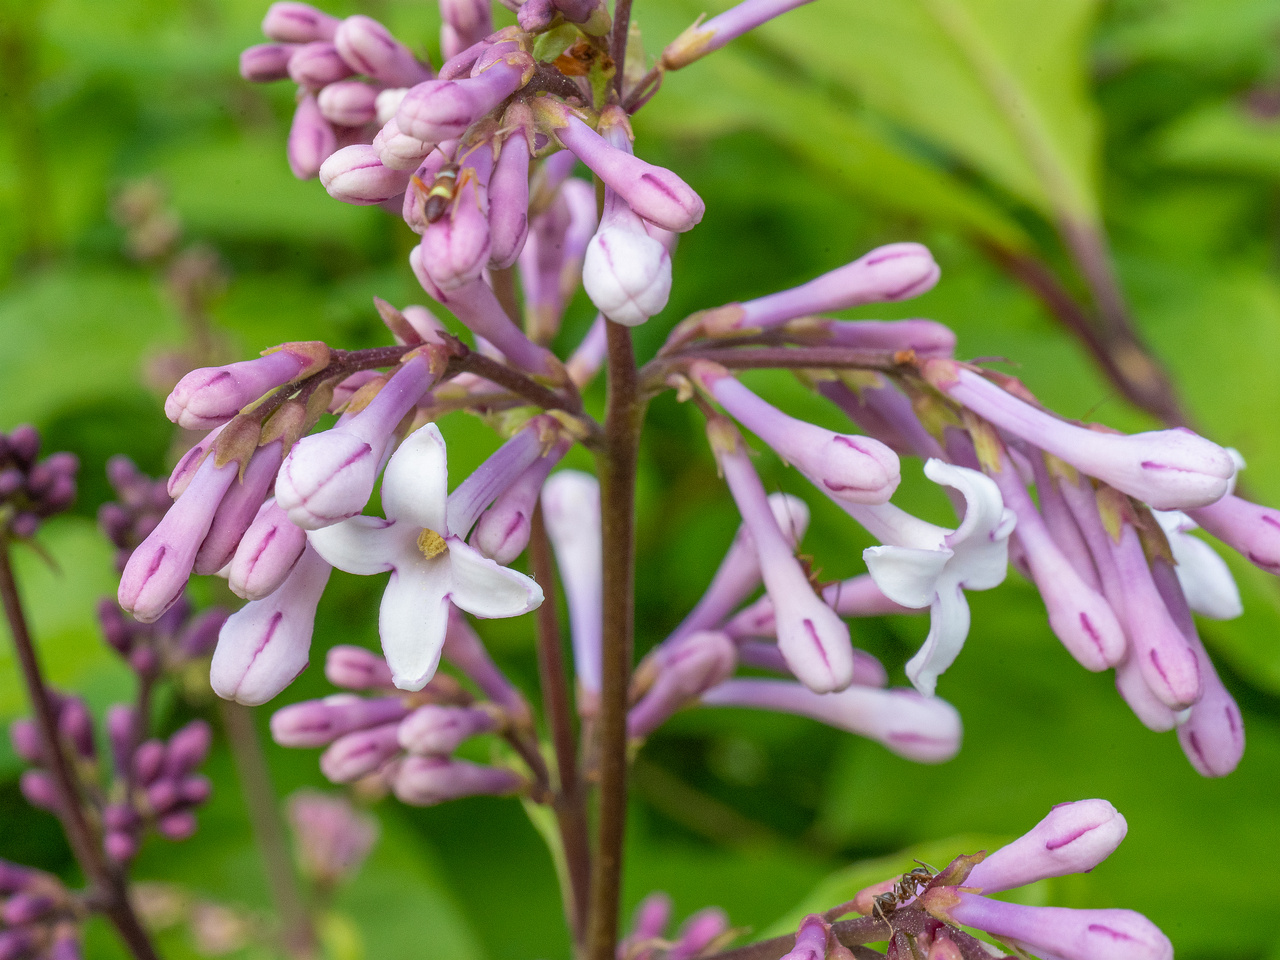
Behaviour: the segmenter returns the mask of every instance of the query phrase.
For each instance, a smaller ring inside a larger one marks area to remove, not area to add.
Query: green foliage
[[[1280,8],[1271,0],[816,0],[674,75],[636,120],[639,152],[680,172],[708,202],[705,222],[681,240],[670,307],[636,334],[643,355],[686,313],[799,283],[882,242],[919,238],[936,250],[944,280],[925,298],[851,313],[864,317],[932,316],[957,330],[962,357],[1003,357],[1049,407],[1125,429],[1147,429],[1151,418],[1125,405],[1039,301],[986,257],[991,245],[1039,256],[1078,294],[1083,288],[1056,236],[1064,218],[1105,224],[1138,328],[1169,368],[1199,426],[1245,454],[1249,496],[1280,503],[1280,285],[1276,272],[1280,122],[1255,109],[1280,81]],[[23,550],[18,570],[51,678],[85,692],[97,711],[128,690],[128,674],[97,637],[92,603],[116,587],[110,553],[89,522],[108,492],[101,465],[118,450],[159,474],[170,448],[156,372],[192,335],[159,267],[129,260],[109,202],[128,181],[146,176],[164,183],[190,243],[213,247],[230,280],[210,309],[222,350],[238,358],[284,340],[323,338],[346,348],[386,342],[369,299],[425,301],[405,263],[413,235],[379,210],[345,207],[289,175],[283,152],[292,98],[285,88],[250,88],[234,75],[237,52],[255,39],[266,0],[54,0],[34,6],[3,0],[0,31],[25,49],[34,67],[0,97],[0,430],[30,420],[86,464],[77,514],[47,526],[40,540],[60,569]],[[1035,902],[1142,909],[1165,928],[1183,958],[1273,957],[1277,906],[1260,873],[1280,841],[1275,775],[1280,755],[1280,592],[1274,579],[1231,557],[1247,610],[1240,620],[1200,628],[1244,712],[1250,745],[1239,770],[1223,782],[1199,779],[1169,736],[1149,733],[1125,710],[1108,677],[1085,674],[1051,637],[1037,595],[1019,580],[975,598],[971,641],[939,689],[965,716],[967,744],[954,762],[926,768],[804,720],[732,710],[689,711],[664,728],[638,755],[624,893],[629,906],[656,887],[671,892],[680,917],[714,903],[736,924],[766,935],[906,868],[914,855],[933,862],[1021,832],[1058,801],[1103,795],[1127,815],[1131,834],[1116,855],[1090,875],[1024,890]],[[524,960],[568,955],[552,858],[516,801],[474,800],[420,812],[377,806],[384,836],[364,872],[339,894],[324,931],[334,957]],[[696,603],[738,522],[702,440],[697,413],[664,396],[651,407],[639,481],[639,650],[649,649]],[[216,791],[196,838],[179,847],[155,840],[143,853],[138,874],[254,914],[271,909],[227,752],[219,743],[209,764]],[[768,486],[804,494],[815,510],[806,548],[829,578],[859,573],[865,535],[767,453],[758,461]],[[25,808],[16,792],[17,763],[0,746],[0,855],[73,870],[48,816]],[[374,644],[378,579],[335,575],[319,616],[313,664],[337,642]],[[438,16],[428,3],[331,1],[328,10],[379,16],[409,43],[435,53]],[[897,683],[926,626],[918,617],[855,623],[856,642],[882,658]],[[527,691],[537,688],[528,622],[482,624],[494,654]],[[691,0],[636,0],[651,56],[705,9]],[[497,445],[486,425],[459,413],[444,421],[455,482]],[[748,382],[792,412],[838,427],[840,416],[785,375],[757,374]],[[320,784],[315,752],[267,748],[279,789]],[[901,503],[943,522],[948,504],[907,462]],[[0,723],[25,710],[8,643],[0,644]],[[257,719],[278,705],[331,692],[314,667]],[[559,346],[571,347],[593,314],[579,296]],[[188,934],[174,929],[162,941],[167,957],[195,956]],[[117,956],[109,930],[93,928],[90,956]]]

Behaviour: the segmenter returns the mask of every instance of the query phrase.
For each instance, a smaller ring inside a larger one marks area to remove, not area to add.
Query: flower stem
[[[584,790],[577,766],[577,748],[572,723],[572,708],[566,677],[555,594],[555,569],[540,505],[535,509],[531,522],[530,551],[535,579],[543,587],[545,598],[536,615],[539,676],[547,721],[554,748],[559,783],[554,801],[571,889],[566,892],[567,918],[575,945],[581,950],[589,901],[591,864]]]
[[[121,938],[136,960],[158,960],[158,955],[129,901],[123,873],[108,865],[101,853],[100,839],[91,828],[85,817],[77,784],[60,741],[53,709],[16,584],[10,556],[10,539],[0,530],[0,594],[41,739],[41,748],[58,797],[58,815],[73,853],[89,881],[97,888],[95,899],[115,926]]]
[[[599,758],[600,792],[596,856],[592,880],[587,944],[589,960],[613,960],[616,950],[627,798],[626,714],[634,631],[634,508],[639,439],[644,410],[629,327],[607,322],[608,380],[604,447],[597,460],[601,492],[603,561],[603,670],[599,717]]]
[[[258,734],[250,710],[242,705],[219,699],[218,704],[223,724],[237,771],[245,804],[262,859],[270,890],[282,924],[284,947],[289,956],[302,960],[317,956],[316,941],[309,914],[302,897],[286,841],[283,824]]]
[[[622,94],[625,71],[625,65],[632,0],[615,0],[614,7],[612,32],[610,38],[610,55],[614,62],[616,72],[613,81],[615,90],[620,98]]]

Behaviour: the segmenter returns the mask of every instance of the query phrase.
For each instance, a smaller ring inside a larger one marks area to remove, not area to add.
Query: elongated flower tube
[[[306,43],[321,40],[332,40],[341,21],[337,18],[323,12],[307,3],[283,1],[271,4],[262,23],[262,32],[273,40],[297,43]]]
[[[432,385],[437,377],[431,357],[420,353],[406,359],[364,409],[339,422],[333,429],[305,437],[294,445],[276,480],[276,499],[294,524],[311,531],[359,514],[371,496],[385,452],[397,425]]]
[[[431,276],[423,255],[424,248],[420,244],[410,253],[410,263],[419,281],[427,292],[450,311],[476,335],[490,342],[512,363],[532,373],[560,380],[564,379],[563,367],[551,352],[529,340],[507,315],[493,291],[482,279],[446,292],[437,286]]]
[[[1183,509],[1208,505],[1222,499],[1235,472],[1235,464],[1225,449],[1183,428],[1128,435],[1101,432],[1070,424],[1021,400],[979,374],[948,361],[929,360],[925,368],[927,379],[951,398],[1002,429],[1050,453],[1080,470],[1157,509]]]
[[[551,476],[544,485],[541,500],[545,524],[556,558],[568,607],[576,676],[580,689],[581,710],[592,713],[601,688],[603,613],[602,552],[599,484],[595,477],[580,471],[561,470]]]
[[[755,544],[765,587],[775,606],[778,645],[794,675],[812,690],[823,693],[846,688],[853,679],[853,662],[848,627],[814,591],[806,574],[774,518],[763,487],[748,458],[736,429],[718,417],[708,422],[708,434],[724,477]]]
[[[806,0],[745,0],[727,11],[701,23],[689,27],[664,49],[661,60],[663,67],[670,70],[679,69],[724,46],[732,40],[770,20],[810,1]]]
[[[330,649],[326,657],[325,677],[336,686],[358,691],[385,690],[393,687],[391,670],[383,657],[364,648],[348,645],[338,645]]]
[[[231,562],[228,574],[228,585],[236,595],[248,600],[260,599],[275,591],[286,578],[307,545],[305,531],[289,521],[284,510],[272,498],[263,503],[241,538]]]
[[[1051,536],[1043,518],[1034,505],[1007,453],[1001,453],[1000,470],[991,473],[1005,502],[1018,518],[1015,535],[1021,544],[1034,581],[1045,603],[1051,629],[1075,659],[1088,670],[1098,672],[1119,663],[1126,653],[1125,633],[1107,600],[1084,581]]]
[[[499,564],[508,565],[523,552],[528,543],[531,532],[531,520],[544,484],[551,470],[557,465],[569,448],[571,442],[563,440],[556,443],[530,466],[503,492],[498,496],[477,522],[471,540],[472,545]]]
[[[1233,772],[1242,757],[1245,747],[1244,727],[1239,707],[1222,683],[1196,631],[1188,602],[1181,589],[1179,576],[1165,559],[1156,557],[1151,566],[1152,577],[1173,619],[1195,653],[1203,683],[1203,691],[1200,698],[1178,725],[1178,738],[1185,754],[1197,772],[1206,777],[1221,777]]]
[[[729,929],[729,919],[722,909],[711,907],[700,910],[689,916],[679,929],[674,942],[665,955],[668,960],[692,960],[708,951],[715,941]]]
[[[219,468],[214,456],[209,456],[201,464],[184,493],[168,511],[147,538],[132,554],[122,573],[118,594],[120,605],[140,621],[146,623],[158,619],[180,596],[191,575],[197,553],[209,530],[218,507],[237,478],[240,463],[234,459]]]
[[[342,202],[358,205],[378,204],[404,193],[412,175],[409,171],[390,168],[384,165],[373,147],[365,144],[354,144],[339,149],[326,159],[319,169],[320,181],[330,196]]]
[[[515,263],[523,248],[529,229],[529,180],[530,148],[523,124],[502,141],[501,149],[488,184],[490,249],[489,254],[489,268],[497,270],[506,269]],[[509,126],[528,113],[528,107],[518,111],[512,106],[504,117],[504,124]],[[531,126],[531,114],[526,123]]]
[[[749,529],[744,522],[740,527],[706,591],[695,606],[665,642],[673,642],[697,630],[717,629],[737,606],[759,586],[761,579],[759,555]],[[807,503],[789,494],[775,493],[768,496],[768,504],[777,525],[794,551],[808,528],[810,514]],[[769,611],[769,636],[775,635],[776,627],[771,601]]]
[[[532,57],[519,51],[512,51],[503,58],[495,60],[480,73],[464,79],[427,81],[412,88],[401,103],[395,118],[398,128],[406,134],[429,144],[459,137],[474,123],[527,83],[533,74],[534,64]]]
[[[1177,712],[1197,702],[1202,692],[1202,680],[1195,652],[1172,618],[1152,579],[1152,574],[1137,533],[1127,521],[1121,525],[1118,541],[1113,538],[1110,547],[1120,581],[1127,630],[1137,664],[1147,685],[1165,705]]]
[[[792,949],[780,959],[782,960],[827,960],[831,944],[830,925],[821,915],[810,914],[801,921]]]
[[[382,502],[387,518],[359,516],[308,533],[310,545],[334,566],[358,575],[392,572],[379,610],[379,633],[397,688],[419,691],[434,675],[444,643],[451,602],[478,617],[512,617],[534,610],[543,600],[541,588],[528,577],[493,563],[452,533],[447,520],[447,467],[444,440],[435,424],[428,424],[409,436],[388,462],[382,486]]]
[[[738,660],[743,664],[791,676],[791,672],[775,643],[758,640],[743,640],[733,638],[737,647]],[[888,675],[879,660],[864,651],[855,648],[853,652],[854,662],[854,683],[859,686],[884,687],[888,685]]]
[[[1224,560],[1205,542],[1189,534],[1197,525],[1190,517],[1179,511],[1153,511],[1169,543],[1179,584],[1191,609],[1209,618],[1222,620],[1233,619],[1243,614],[1243,606],[1237,585]]]
[[[377,101],[379,89],[358,79],[327,84],[317,95],[317,104],[323,117],[331,123],[340,126],[357,127],[373,122],[377,117]],[[322,184],[324,181],[324,168],[322,164]]]
[[[908,608],[930,608],[931,628],[923,646],[907,664],[907,674],[918,691],[929,696],[935,691],[938,676],[951,664],[962,648],[969,629],[970,617],[964,589],[990,589],[1002,583],[1007,571],[1008,539],[1017,521],[1013,512],[1005,507],[996,484],[980,472],[930,459],[923,468],[927,478],[958,490],[966,500],[965,515],[958,528],[952,532],[909,515],[892,504],[868,505],[842,504],[883,546],[869,548],[862,553],[870,574],[885,597]]]
[[[339,737],[355,731],[402,719],[409,715],[410,710],[399,697],[367,698],[349,694],[336,694],[320,700],[307,701],[284,707],[272,716],[270,726],[273,739],[282,746],[295,747],[316,747],[328,745]]]
[[[1123,816],[1106,800],[1093,799],[1059,804],[1028,833],[992,853],[974,867],[965,882],[967,886],[979,887],[986,894],[1017,888],[1047,878],[1087,872],[1105,860],[1121,843],[1127,832],[1127,824]]]
[[[210,683],[218,696],[249,705],[266,703],[291,683],[307,666],[316,610],[332,567],[314,551],[307,549],[276,592],[263,599],[252,601],[228,618],[220,631],[210,670]]]
[[[1208,533],[1234,549],[1256,566],[1271,574],[1280,575],[1280,511],[1252,503],[1230,493],[1215,503],[1188,511],[1190,516]]]
[[[872,381],[855,390],[842,380],[820,380],[817,384],[817,391],[835,404],[867,433],[901,454],[913,453],[923,459],[946,459],[946,453],[936,438],[927,431],[916,415],[910,400],[886,378],[876,374]]]
[[[447,59],[451,58],[484,39],[493,32],[492,6],[488,0],[441,0],[439,6],[442,20],[441,31],[441,48],[443,56]]]
[[[526,325],[531,337],[539,342],[548,342],[559,329],[566,304],[580,283],[585,250],[598,225],[595,191],[584,181],[570,177],[564,181],[549,207],[532,220],[529,233],[519,259],[521,281],[525,303]],[[574,157],[567,150],[556,155]]]
[[[654,952],[652,948],[646,949],[645,945],[657,941],[663,937],[672,917],[673,907],[670,897],[659,890],[647,895],[637,906],[633,914],[630,928],[626,936],[619,944],[619,954],[632,960],[652,960]]]
[[[276,440],[255,450],[246,464],[242,477],[231,485],[214,514],[209,529],[194,558],[193,569],[197,574],[213,574],[223,569],[232,559],[243,536],[257,514],[276,476],[283,457],[283,441]]]
[[[287,78],[289,60],[296,48],[294,44],[278,43],[253,45],[242,52],[239,59],[239,72],[242,78],[250,82],[269,82]]]
[[[335,783],[351,783],[376,772],[401,752],[398,737],[399,722],[395,721],[354,731],[335,740],[321,756],[319,765],[324,777]]]
[[[652,684],[627,715],[628,736],[632,739],[644,739],[673,714],[711,688],[727,680],[733,673],[737,660],[734,644],[724,633],[711,631],[690,634],[674,644],[663,644],[640,666],[640,672],[654,674]]]
[[[474,683],[485,696],[504,711],[513,725],[526,726],[531,723],[531,714],[527,701],[492,659],[482,641],[464,615],[456,607],[450,613],[443,651],[443,658]]]
[[[287,155],[291,170],[296,178],[304,180],[316,177],[322,164],[337,148],[337,139],[333,129],[324,118],[314,96],[308,93],[297,103],[288,138]]]
[[[938,763],[952,758],[959,749],[961,738],[961,721],[958,713],[951,705],[937,698],[924,697],[909,689],[898,688],[886,690],[858,685],[836,693],[818,694],[799,684],[783,680],[755,679],[734,679],[721,684],[702,695],[702,704],[714,706],[737,706],[786,712],[810,717],[828,725],[878,741],[895,753],[917,762]]]
[[[922,899],[931,914],[948,922],[978,928],[1039,956],[1048,956],[1062,960],[1172,960],[1174,950],[1169,940],[1150,920],[1133,911],[1117,909],[1084,910],[1052,907],[1033,907],[999,901],[947,887],[939,887],[926,892]]]
[[[492,150],[488,144],[483,144],[467,154],[460,166],[457,183],[457,195],[448,211],[436,221],[428,223],[422,233],[420,261],[438,288],[447,293],[477,282],[489,261],[491,245],[487,186],[493,166]]]
[[[395,772],[392,783],[395,794],[402,802],[416,806],[428,806],[467,796],[484,795],[506,796],[519,792],[527,786],[524,778],[510,769],[482,766],[464,761],[434,756],[410,756],[403,761]]]
[[[499,729],[499,720],[493,711],[477,707],[455,707],[430,704],[417,708],[400,723],[397,734],[400,745],[411,754],[446,756],[453,753],[466,739]]]
[[[929,250],[917,243],[897,243],[877,248],[850,263],[793,289],[772,294],[743,303],[730,304],[691,318],[691,322],[708,334],[727,334],[737,330],[774,327],[795,319],[813,314],[841,310],[868,303],[889,302],[912,298],[926,292],[936,284],[940,271]]]
[[[701,221],[706,205],[683,180],[669,170],[650,164],[614,146],[569,111],[564,105],[540,99],[533,104],[540,120],[552,127],[562,143],[624,200],[635,213],[660,227],[677,232],[688,231]]]
[[[541,457],[547,443],[554,442],[557,432],[555,419],[545,414],[533,418],[467,477],[449,497],[447,522],[450,530],[459,537],[465,537],[483,511]]]
[[[818,488],[833,499],[858,503],[883,503],[888,501],[901,479],[898,457],[886,445],[867,437],[839,434],[789,416],[760,398],[719,365],[700,361],[691,366],[690,375],[740,423],[766,442],[783,460],[795,466]]]
[[[409,49],[395,40],[385,26],[370,17],[358,15],[345,18],[335,31],[333,42],[342,59],[355,71],[389,87],[410,87],[431,79],[430,68],[418,62]]]
[[[187,429],[210,429],[229,421],[243,408],[275,388],[323,369],[329,363],[329,348],[322,342],[285,344],[259,358],[219,367],[200,368],[183,377],[165,401],[165,413],[170,420]]]

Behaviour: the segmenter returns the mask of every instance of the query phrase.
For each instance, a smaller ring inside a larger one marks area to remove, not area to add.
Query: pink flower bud
[[[731,415],[772,447],[783,460],[795,466],[821,490],[834,499],[857,503],[883,503],[888,501],[901,479],[898,457],[886,445],[867,437],[839,434],[788,416],[761,399],[718,365],[698,363],[691,370],[691,375],[719,401]]]
[[[514,724],[527,725],[531,719],[529,707],[523,696],[492,659],[483,643],[461,611],[455,607],[450,609],[443,650],[443,657],[473,683],[491,701],[503,709]]]
[[[290,167],[295,177],[304,180],[314,178],[325,160],[337,149],[336,133],[322,115],[314,96],[308,93],[298,102],[289,133],[287,153]]]
[[[333,783],[350,783],[375,772],[400,752],[397,734],[399,721],[357,731],[340,737],[321,755],[320,770]]]
[[[714,706],[739,706],[787,712],[807,716],[834,727],[878,741],[894,752],[916,762],[939,763],[951,759],[959,749],[961,738],[961,721],[958,713],[951,705],[935,697],[925,697],[912,690],[897,688],[886,690],[863,686],[854,686],[837,693],[818,694],[798,684],[782,680],[749,679],[728,681],[702,695],[702,703]]]
[[[579,286],[586,247],[595,233],[598,221],[594,190],[584,181],[572,177],[564,181],[559,192],[548,208],[533,219],[528,236],[519,258],[521,283],[525,297],[525,310],[531,334],[541,342],[549,341],[558,330],[568,300]],[[553,156],[566,156],[576,161],[571,153],[564,151]]]
[[[714,941],[729,929],[728,917],[722,909],[712,907],[701,910],[690,916],[681,927],[674,944],[666,953],[666,960],[692,960],[702,954],[711,946]]]
[[[306,532],[289,521],[285,512],[273,498],[263,503],[241,539],[231,562],[228,579],[229,586],[236,595],[248,600],[260,599],[274,592],[286,578],[306,546]]]
[[[977,373],[944,361],[932,360],[926,368],[930,381],[953,399],[1005,430],[1060,458],[1091,477],[1095,477],[1157,509],[1182,509],[1205,506],[1223,498],[1235,473],[1235,464],[1225,449],[1183,428],[1126,435],[1101,432],[1070,424],[1019,399]]]
[[[289,73],[291,78],[301,86],[318,90],[326,85],[346,78],[352,75],[354,71],[342,58],[334,44],[327,41],[318,41],[302,45],[292,55],[289,62]]]
[[[544,483],[549,473],[568,450],[569,442],[562,441],[531,465],[502,493],[495,499],[492,506],[479,518],[470,542],[484,554],[502,566],[508,565],[522,553],[528,542],[531,529],[531,519]]]
[[[385,451],[395,428],[435,381],[429,359],[419,353],[402,364],[365,408],[327,431],[306,437],[295,444],[282,466],[276,481],[276,499],[293,523],[305,529],[319,529],[360,513],[372,493]]]
[[[541,499],[547,531],[554,550],[569,610],[570,630],[578,683],[588,695],[595,696],[601,689],[601,650],[603,625],[601,520],[598,482],[595,477],[578,471],[562,470],[551,476],[544,486]]]
[[[584,288],[595,306],[612,321],[636,327],[666,307],[672,283],[670,255],[663,244],[649,235],[641,219],[615,191],[607,190],[605,200],[604,213],[597,231],[587,246],[582,277]]]
[[[392,687],[392,675],[389,667],[382,656],[360,647],[340,645],[331,648],[327,654],[325,670],[326,678],[336,686],[359,691]]]
[[[729,42],[769,20],[806,3],[810,0],[744,0],[727,11],[687,29],[664,49],[661,61],[666,69],[678,69],[724,46]]]
[[[974,867],[965,883],[989,893],[1013,889],[1047,878],[1088,872],[1103,861],[1115,850],[1126,835],[1127,823],[1112,804],[1104,800],[1094,799],[1059,804],[1028,833],[992,853]]]
[[[456,196],[449,210],[437,220],[426,225],[422,235],[421,260],[438,288],[447,293],[478,281],[489,260],[491,247],[487,185],[492,167],[492,150],[486,143],[470,153],[459,169]]]
[[[644,739],[679,709],[693,702],[706,691],[728,679],[732,674],[737,662],[736,650],[731,640],[724,633],[707,631],[694,633],[675,642],[660,646],[647,662],[648,669],[656,670],[657,675],[651,687],[627,714],[628,736],[632,739]]]
[[[264,599],[252,601],[229,618],[223,626],[211,665],[210,682],[218,696],[250,705],[258,705],[271,699],[296,678],[307,665],[316,609],[332,569],[314,550],[308,547],[280,588]]]
[[[377,88],[359,80],[333,82],[320,90],[317,96],[318,107],[323,117],[331,123],[341,126],[356,127],[373,122],[377,116],[377,100],[379,93]]]
[[[803,919],[796,934],[794,947],[780,959],[783,960],[826,960],[828,951],[828,942],[830,926],[821,915],[811,914]]]
[[[1230,493],[1215,503],[1189,511],[1191,517],[1210,534],[1233,548],[1255,565],[1269,573],[1280,575],[1280,511],[1252,503]]]
[[[242,538],[263,505],[264,498],[274,481],[283,458],[283,442],[277,440],[255,450],[245,468],[243,477],[233,482],[215,512],[209,529],[195,557],[193,570],[200,574],[213,574],[223,569],[233,559]]]
[[[411,754],[446,756],[453,753],[466,739],[497,729],[498,723],[493,713],[478,707],[454,707],[435,705],[426,705],[416,709],[401,722],[398,728],[398,739],[401,746]]]
[[[430,69],[417,61],[409,49],[395,40],[385,26],[370,17],[357,15],[346,18],[337,29],[334,38],[334,44],[342,58],[353,70],[390,87],[410,87],[431,79]]]
[[[381,162],[389,169],[412,171],[419,167],[435,148],[434,144],[421,141],[402,132],[393,118],[386,121],[374,138],[371,145]],[[442,156],[440,163],[446,162]]]
[[[542,457],[543,430],[556,430],[552,418],[539,416],[532,419],[509,439],[462,482],[449,497],[447,509],[447,526],[454,536],[465,537],[483,510],[505,491],[529,468]]]
[[[910,350],[920,357],[938,356],[949,357],[953,355],[956,343],[956,335],[950,328],[931,320],[910,319],[894,321],[842,321],[834,320],[822,321],[814,333],[823,337],[825,343],[858,349],[895,351]]]
[[[251,82],[267,82],[285,79],[288,75],[288,63],[296,47],[288,44],[273,43],[257,45],[248,48],[241,53],[239,63],[239,71],[242,78]]]
[[[506,269],[515,263],[523,248],[529,229],[529,146],[523,127],[519,127],[504,140],[488,186],[490,249],[489,265],[491,269]]]
[[[340,149],[327,158],[320,167],[319,176],[322,184],[330,196],[340,201],[357,205],[373,205],[398,196],[404,192],[410,181],[411,174],[407,171],[388,168],[382,164],[374,147],[364,144],[354,144]]]
[[[427,81],[412,88],[401,103],[395,118],[399,129],[409,135],[425,142],[435,143],[459,137],[477,120],[489,112],[526,83],[532,74],[533,62],[527,55],[514,54],[507,60],[499,60],[477,76],[457,80]]]
[[[282,708],[271,717],[270,726],[273,739],[284,747],[315,747],[328,745],[341,735],[402,719],[410,713],[399,697],[366,698],[350,694],[336,694],[320,700],[307,701]]]
[[[525,785],[524,779],[512,770],[481,766],[464,761],[435,757],[409,756],[399,767],[395,774],[393,788],[396,795],[402,802],[416,806],[428,806],[463,797],[477,795],[509,795],[520,791]]]
[[[298,344],[299,350],[291,350],[288,345],[255,359],[218,367],[200,368],[186,375],[174,388],[165,402],[165,413],[170,420],[187,429],[210,429],[229,421],[244,407],[280,386],[323,367],[328,362],[328,349],[322,344]]]
[[[276,2],[269,7],[262,24],[263,34],[274,40],[301,43],[333,39],[340,21],[308,4],[299,2]]]
[[[192,572],[197,552],[209,530],[220,503],[238,476],[238,463],[234,461],[217,468],[213,457],[209,457],[200,466],[185,493],[164,516],[149,536],[131,555],[122,575],[117,597],[121,606],[143,623],[155,621],[179,598]]]
[[[440,0],[439,7],[443,22],[441,35],[443,56],[448,59],[488,37],[493,31],[492,9],[489,0]]]
[[[665,229],[681,233],[691,229],[701,220],[705,209],[704,203],[686,183],[671,171],[652,165],[612,145],[578,118],[566,111],[549,117],[560,140],[609,187],[617,193],[636,214]]]
[[[186,724],[170,737],[166,748],[164,768],[165,775],[176,780],[188,775],[204,761],[212,743],[212,730],[207,722],[197,719]]]

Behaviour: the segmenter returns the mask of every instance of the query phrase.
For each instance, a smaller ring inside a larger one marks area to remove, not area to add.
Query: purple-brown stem
[[[607,322],[608,362],[608,388],[604,446],[596,458],[600,483],[603,556],[603,620],[602,681],[598,725],[600,791],[596,853],[592,878],[587,941],[588,960],[613,960],[616,949],[627,797],[627,750],[626,715],[634,630],[634,502],[639,440],[644,410],[629,327]]]
[[[58,735],[56,721],[15,579],[10,556],[10,539],[0,531],[0,594],[41,739],[41,748],[58,797],[58,815],[73,853],[89,881],[95,888],[92,898],[109,918],[132,955],[138,960],[158,960],[154,946],[128,900],[125,875],[108,865],[101,853],[100,840],[85,818],[78,788]]]
[[[561,835],[570,889],[566,893],[566,916],[574,942],[580,951],[583,942],[590,892],[591,857],[585,801],[585,789],[577,768],[577,745],[574,733],[572,705],[566,677],[556,597],[555,567],[540,505],[531,518],[530,552],[534,577],[544,590],[545,599],[536,612],[536,623],[539,676],[547,722],[554,750],[559,783],[553,802]]]
[[[616,94],[621,97],[625,71],[625,65],[632,0],[615,0],[613,14],[613,22],[610,40],[610,55],[614,63],[616,72],[613,81]]]
[[[246,808],[262,860],[271,894],[281,921],[283,945],[288,955],[299,960],[309,960],[317,955],[317,943],[310,916],[303,899],[285,835],[285,830],[266,761],[250,709],[240,704],[219,699],[219,707],[224,729],[235,764]]]

